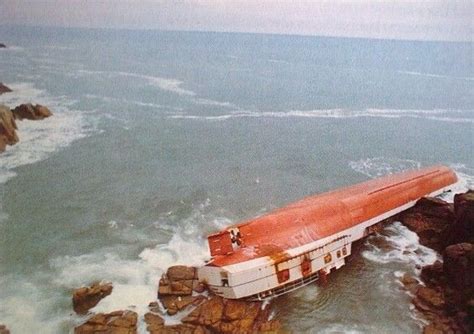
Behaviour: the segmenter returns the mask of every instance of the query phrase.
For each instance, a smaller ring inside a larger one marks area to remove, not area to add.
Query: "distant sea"
[[[148,303],[156,298],[158,278],[168,266],[179,263],[200,265],[209,257],[205,235],[228,225],[266,212],[303,197],[398,171],[441,163],[454,168],[459,177],[458,192],[474,186],[474,88],[473,44],[222,33],[68,29],[0,26],[0,41],[10,46],[0,50],[0,80],[14,91],[0,96],[0,102],[11,107],[27,102],[45,104],[55,115],[45,121],[18,121],[20,142],[0,155],[0,323],[4,323],[15,333],[68,333],[82,319],[71,312],[71,289],[102,279],[114,282],[114,292],[93,309],[97,312],[129,308],[142,315]],[[419,244],[416,236],[397,222],[361,244],[352,260],[330,276],[327,287],[309,286],[274,301],[275,313],[290,333],[419,333],[424,320],[410,305],[410,299],[397,279],[406,272],[417,273],[420,265],[434,261],[438,255]],[[179,321],[169,316],[167,323]],[[145,331],[141,318],[140,331]]]

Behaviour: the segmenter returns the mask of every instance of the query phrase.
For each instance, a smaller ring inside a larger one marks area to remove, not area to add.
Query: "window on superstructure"
[[[329,253],[325,255],[324,260],[325,264],[327,264],[331,262],[332,260],[332,258],[331,253]]]

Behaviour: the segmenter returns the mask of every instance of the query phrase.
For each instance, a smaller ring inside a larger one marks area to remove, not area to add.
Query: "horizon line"
[[[16,27],[29,28],[64,29],[100,30],[105,30],[146,31],[171,32],[180,33],[194,33],[237,34],[263,35],[280,36],[308,37],[309,38],[331,38],[352,39],[375,40],[407,42],[449,43],[459,43],[472,44],[474,43],[474,39],[466,40],[424,39],[419,39],[395,37],[363,36],[356,35],[352,36],[343,35],[300,33],[269,32],[249,31],[232,31],[222,30],[200,29],[193,30],[189,29],[172,29],[153,27],[106,27],[73,26],[30,24],[6,23],[0,23],[0,27]]]

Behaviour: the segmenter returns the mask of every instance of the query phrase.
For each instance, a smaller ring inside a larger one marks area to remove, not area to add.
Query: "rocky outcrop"
[[[261,302],[251,302],[240,300],[232,300],[213,295],[211,291],[207,291],[203,285],[197,284],[196,268],[181,266],[174,266],[169,268],[160,280],[158,291],[158,300],[151,302],[148,306],[149,311],[144,316],[147,331],[152,334],[201,334],[222,333],[226,334],[267,333],[278,333],[281,326],[278,320],[269,320],[271,310],[270,306],[264,307]],[[137,327],[137,314],[129,311],[118,311],[107,314],[98,314],[94,315],[81,325],[75,328],[75,334],[98,333],[136,333]],[[94,286],[75,290],[75,295],[84,296],[92,296],[94,302],[101,296],[102,286]],[[171,325],[167,325],[163,318],[164,313],[173,315],[181,311],[189,312],[178,318],[182,318],[181,323]],[[87,312],[89,304],[82,310]],[[105,292],[111,293],[111,286]],[[81,301],[88,298],[79,298]]]
[[[418,201],[414,207],[400,214],[399,219],[411,230],[418,234],[421,244],[441,252],[446,242],[447,231],[454,220],[454,210],[453,205],[437,198],[423,198]]]
[[[15,120],[12,113],[8,107],[0,105],[0,152],[5,151],[7,145],[13,145],[17,143],[19,139],[16,133],[17,127]]]
[[[4,93],[11,92],[13,91],[8,87],[4,85],[4,84],[0,82],[0,95]]]
[[[197,284],[197,279],[196,272],[195,268],[191,267],[181,266],[171,266],[167,271],[162,277],[159,283],[158,296],[188,296],[192,294],[193,289],[193,285]]]
[[[0,325],[0,334],[10,334],[10,332],[6,326],[1,324]]]
[[[188,315],[182,319],[183,323],[199,326],[203,326],[212,332],[233,334],[238,333],[277,332],[280,328],[280,323],[276,320],[269,320],[269,310],[262,308],[262,302],[250,302],[246,301],[225,299],[218,296],[212,296],[210,299],[203,303],[195,309]]]
[[[474,217],[474,192],[471,190],[464,194],[455,195],[454,206],[441,200],[425,199],[420,200],[415,207],[400,215],[401,221],[420,236],[420,242],[437,250],[443,255],[443,262],[438,261],[431,265],[423,267],[421,273],[421,278],[426,286],[421,285],[416,279],[404,276],[401,281],[413,295],[413,304],[431,323],[424,328],[423,333],[474,333],[474,245],[473,241]]]
[[[18,106],[12,110],[15,118],[20,120],[24,119],[35,120],[40,120],[51,116],[52,114],[50,110],[46,107],[38,104],[34,105],[29,103],[27,104],[22,104]]]
[[[81,314],[87,314],[88,310],[92,308],[98,304],[100,300],[107,296],[111,294],[113,287],[111,283],[100,283],[98,282],[93,284],[89,287],[82,287],[74,290],[73,295],[73,308],[76,313]]]
[[[137,321],[138,317],[137,313],[130,311],[116,311],[106,314],[100,313],[93,316],[83,324],[75,328],[74,333],[77,334],[111,333],[118,334],[133,334],[137,333]]]

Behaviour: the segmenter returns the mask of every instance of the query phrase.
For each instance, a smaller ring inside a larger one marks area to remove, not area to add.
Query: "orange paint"
[[[332,235],[395,209],[457,182],[456,174],[449,168],[442,166],[435,166],[427,168],[390,175],[333,191],[308,197],[258,218],[244,222],[232,227],[239,229],[242,242],[242,246],[233,248],[228,229],[209,236],[209,245],[213,259],[208,265],[215,266],[223,266],[238,263],[260,257],[270,256],[275,264],[285,259],[285,251]]]

